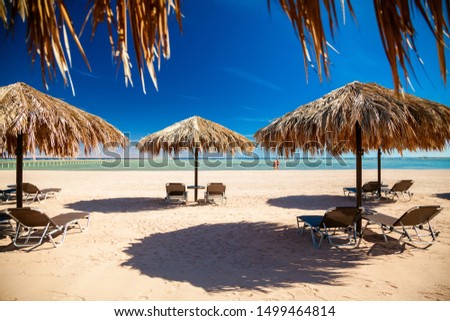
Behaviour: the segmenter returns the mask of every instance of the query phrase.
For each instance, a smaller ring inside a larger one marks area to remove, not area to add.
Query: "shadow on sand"
[[[450,193],[436,193],[438,194],[434,194],[433,196],[439,198],[445,199],[446,200],[450,200]]]
[[[78,211],[98,212],[105,213],[117,212],[126,213],[145,211],[150,211],[163,210],[171,207],[164,202],[166,201],[162,198],[140,197],[123,197],[119,198],[97,199],[80,201],[72,203],[66,204],[65,207]]]
[[[290,209],[325,210],[331,207],[342,206],[355,206],[355,198],[342,196],[332,195],[293,195],[282,197],[269,199],[267,202],[270,205]]]
[[[398,238],[394,238],[393,236],[387,235],[388,242],[385,242],[383,237],[378,228],[374,228],[373,230],[369,229],[366,230],[363,237],[370,247],[366,254],[369,256],[385,256],[390,255],[403,254],[406,250],[406,243],[399,242]]]
[[[343,250],[331,249],[325,244],[320,251],[313,248],[310,237],[300,237],[294,228],[265,222],[252,223],[240,222],[241,223],[206,224],[169,232],[152,235],[139,240],[128,247],[125,251],[131,258],[122,265],[138,270],[142,273],[151,277],[157,277],[172,281],[187,282],[211,292],[241,289],[251,289],[265,292],[266,287],[289,287],[299,283],[340,285],[339,278],[351,276],[353,267],[363,264],[367,257],[365,251],[358,250]]]
[[[266,202],[270,205],[290,209],[317,210],[321,210],[325,211],[330,208],[341,206],[356,206],[356,199],[353,197],[333,195],[293,195],[270,199]],[[363,199],[362,203],[363,207],[370,209],[376,207],[377,207],[392,203],[385,200]]]

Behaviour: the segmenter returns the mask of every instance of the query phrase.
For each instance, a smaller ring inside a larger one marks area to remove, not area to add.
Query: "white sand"
[[[0,300],[450,300],[450,202],[450,170],[383,170],[383,181],[391,186],[397,179],[414,179],[414,196],[411,202],[364,202],[366,207],[397,217],[415,205],[443,205],[444,211],[433,220],[435,228],[441,232],[437,242],[424,251],[392,240],[386,244],[377,233],[368,233],[359,248],[351,250],[332,249],[325,243],[320,250],[313,249],[309,233],[301,237],[296,234],[296,216],[303,214],[322,214],[329,207],[355,204],[355,198],[342,196],[342,187],[355,185],[354,170],[281,171],[203,171],[199,173],[200,184],[219,180],[227,185],[228,202],[226,206],[201,205],[193,206],[166,206],[163,200],[165,182],[181,182],[192,185],[193,173],[189,171],[121,171],[101,172],[25,171],[24,181],[32,182],[42,188],[61,187],[64,191],[61,199],[32,204],[52,216],[76,210],[89,211],[92,216],[91,226],[86,233],[70,231],[62,247],[56,249],[47,243],[29,253],[14,249],[9,238],[0,238]],[[15,181],[15,171],[0,171],[0,188]],[[363,173],[363,181],[376,179],[376,170]],[[15,204],[0,204],[0,209],[10,207]],[[189,200],[194,196],[190,190]]]

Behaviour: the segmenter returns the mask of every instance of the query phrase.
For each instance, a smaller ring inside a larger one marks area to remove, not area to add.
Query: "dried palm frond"
[[[322,1],[328,15],[328,21],[331,32],[333,34],[338,22],[336,11],[335,0],[279,0],[280,5],[289,18],[300,40],[304,58],[304,63],[306,76],[308,77],[308,66],[312,66],[315,70],[317,68],[318,75],[321,81],[323,72],[330,79],[328,52],[327,47],[327,42],[322,20],[321,3]],[[313,50],[317,67],[314,66],[308,48]],[[353,10],[349,0],[349,11],[353,14]],[[268,0],[269,8],[270,11],[270,0]]]
[[[106,21],[109,33],[109,40],[112,47],[114,57],[122,63],[124,68],[125,84],[132,83],[131,66],[127,36],[128,22],[131,29],[138,67],[144,91],[145,91],[144,76],[144,66],[145,64],[157,89],[156,74],[154,66],[155,55],[159,61],[161,56],[169,59],[170,55],[168,16],[170,9],[174,9],[181,30],[181,23],[180,0],[115,0],[115,20],[112,0],[89,0],[90,7],[85,22],[92,16],[92,37],[99,23]],[[8,28],[13,29],[18,15],[27,23],[28,35],[27,33],[28,50],[34,62],[39,54],[43,83],[47,87],[47,78],[51,80],[57,68],[62,75],[66,85],[70,84],[74,91],[69,71],[70,59],[70,52],[67,34],[68,30],[76,44],[88,67],[90,69],[89,63],[75,31],[67,9],[63,0],[11,0],[9,4],[10,10],[10,19],[7,18],[7,12],[4,0],[0,0],[0,18],[4,21]],[[115,31],[118,35],[116,42],[113,36]],[[64,38],[64,48],[60,39]]]
[[[415,43],[416,32],[413,23],[411,6],[413,6],[419,11],[434,35],[436,40],[441,76],[446,84],[446,63],[444,51],[445,45],[444,32],[448,32],[448,26],[444,17],[444,10],[442,1],[430,0],[400,0],[386,1],[376,0],[374,2],[378,25],[381,37],[387,58],[391,66],[392,75],[396,92],[401,87],[401,83],[397,66],[399,64],[404,74],[404,78],[408,80],[408,66],[412,70],[409,53],[411,50],[417,54],[417,49]],[[449,3],[447,0],[447,15],[450,14],[449,7]]]
[[[410,150],[444,150],[450,141],[450,108],[442,104],[407,94],[397,97],[394,91],[372,83],[353,82],[335,90],[314,101],[304,105],[276,120],[256,133],[254,138],[266,148],[276,145],[278,152],[288,155],[293,154],[297,148],[307,152],[313,142],[326,150],[331,154],[339,154],[347,152],[356,152],[355,142],[356,138],[355,123],[360,123],[362,134],[362,149],[367,150],[380,149],[386,152]]]
[[[52,79],[54,73],[57,68],[63,77],[65,85],[70,85],[74,94],[74,90],[69,71],[70,59],[70,53],[67,33],[67,29],[72,36],[77,46],[89,69],[90,67],[85,54],[77,36],[63,0],[13,0],[10,4],[10,17],[7,21],[8,28],[13,29],[18,14],[23,21],[28,20],[27,33],[28,51],[32,58],[33,63],[36,59],[36,55],[40,55],[40,61],[43,84],[48,87],[46,78]],[[64,46],[66,50],[63,49],[61,38],[64,38]],[[67,60],[66,55],[68,56],[69,60]],[[6,18],[6,10],[4,15]]]
[[[89,0],[89,11],[82,29],[91,16],[92,30],[92,37],[93,37],[99,23],[106,21],[108,27],[109,39],[112,48],[113,56],[123,64],[124,72],[125,84],[132,83],[131,66],[127,36],[128,24],[127,13],[129,19],[129,23],[133,40],[134,49],[143,90],[145,93],[144,70],[144,66],[146,66],[156,90],[158,88],[154,63],[156,57],[159,68],[161,56],[168,59],[170,56],[170,45],[169,38],[168,17],[170,9],[174,9],[180,29],[182,28],[182,18],[180,8],[180,0],[154,0],[150,1],[134,0],[116,0],[116,19],[114,19],[114,12],[111,0]],[[113,31],[118,32],[117,40],[114,40]]]
[[[410,56],[411,51],[418,55],[415,43],[416,32],[413,25],[412,12],[413,7],[418,10],[430,28],[436,40],[441,77],[446,82],[445,40],[443,35],[449,33],[448,26],[445,16],[450,22],[450,4],[448,0],[394,0],[390,1],[380,0],[374,0],[374,8],[384,49],[391,68],[395,92],[398,93],[403,87],[401,83],[398,66],[402,69],[405,80],[409,81],[409,70],[414,71],[411,65]],[[327,42],[323,28],[322,16],[320,10],[321,4],[325,7],[329,17],[328,22],[332,36],[337,22],[335,4],[336,0],[277,0],[291,21],[299,37],[305,59],[305,70],[311,62],[308,47],[314,51],[319,76],[322,81],[322,71],[329,78]],[[354,12],[351,6],[350,0],[347,0],[350,12],[354,17]],[[345,0],[340,0],[343,8]],[[271,0],[268,0],[269,5]]]
[[[3,22],[5,27],[7,26],[7,16],[6,9],[5,5],[4,0],[0,0],[0,18]]]
[[[81,142],[84,146],[84,150],[86,154],[98,148],[100,144],[104,145],[125,147],[127,143],[126,137],[116,128],[99,117],[81,110],[69,104],[45,94],[23,83],[16,83],[0,88],[0,128],[3,136],[6,140],[6,151],[11,155],[17,147],[17,136],[23,133],[23,153],[33,153],[37,150],[49,156],[72,157],[78,155]]]
[[[123,64],[125,83],[132,83],[130,58],[127,36],[128,18],[142,84],[145,92],[144,75],[145,64],[156,88],[157,84],[154,63],[157,59],[159,67],[161,57],[170,58],[170,50],[168,16],[172,8],[175,12],[181,30],[181,21],[180,0],[89,0],[90,8],[86,21],[92,16],[93,36],[99,23],[106,21],[109,33],[109,39],[115,57]],[[402,87],[398,65],[402,71],[407,82],[409,81],[409,69],[413,71],[409,55],[411,51],[417,54],[415,43],[416,32],[413,25],[412,10],[417,9],[430,28],[436,40],[441,76],[446,84],[445,38],[449,36],[450,4],[448,0],[374,0],[374,6],[383,45],[391,68],[395,91],[398,93]],[[63,0],[12,0],[6,1],[0,0],[0,17],[8,28],[13,28],[18,15],[24,20],[28,20],[28,49],[34,62],[38,54],[40,57],[43,82],[47,85],[46,79],[52,77],[57,68],[63,76],[65,84],[71,83],[69,70],[70,56],[67,28],[90,69],[87,60],[77,36]],[[332,36],[338,24],[336,5],[336,0],[277,0],[289,18],[298,35],[302,48],[306,73],[309,65],[316,69],[321,80],[323,74],[330,79],[329,63],[326,34],[323,26],[322,7],[328,14],[328,23]],[[350,1],[347,0],[348,10],[355,19],[355,14]],[[344,11],[345,0],[339,0]],[[118,35],[117,40],[113,39],[116,31]],[[60,38],[64,39],[64,50]],[[270,0],[267,0],[270,9]]]
[[[247,152],[251,152],[254,147],[251,141],[243,136],[216,123],[197,116],[192,117],[176,123],[162,130],[144,137],[139,142],[137,147],[140,152],[147,152],[153,155],[158,155],[161,151],[165,153],[173,153],[177,155],[184,150],[188,150],[194,153],[196,149],[202,152],[214,151],[220,153],[230,153],[234,155],[236,151]]]

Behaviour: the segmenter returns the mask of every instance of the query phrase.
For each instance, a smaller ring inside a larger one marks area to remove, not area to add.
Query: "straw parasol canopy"
[[[128,143],[126,137],[113,126],[99,117],[81,110],[67,103],[43,93],[24,83],[19,82],[8,86],[0,87],[0,135],[5,142],[5,149],[8,154],[17,153],[17,192],[18,208],[21,202],[22,170],[22,154],[33,153],[37,150],[49,156],[72,157],[78,155],[82,142],[86,155],[101,145],[124,146]]]
[[[210,151],[214,151],[220,153],[231,153],[233,156],[237,151],[247,153],[251,152],[254,148],[252,142],[242,135],[214,122],[205,119],[198,116],[194,116],[174,124],[162,130],[149,135],[141,139],[137,146],[140,152],[146,152],[157,156],[161,151],[164,153],[172,153],[177,156],[182,150],[188,150],[195,155],[195,186],[198,186],[198,151],[204,153]],[[195,201],[197,201],[197,189],[195,189]]]
[[[276,144],[279,152],[289,155],[294,153],[296,148],[306,151],[311,147],[311,143],[318,143],[331,154],[339,154],[351,151],[357,155],[357,185],[358,191],[357,206],[361,206],[361,167],[361,157],[364,150],[380,149],[386,152],[411,150],[444,150],[450,141],[450,109],[446,106],[436,102],[406,94],[397,97],[394,91],[373,83],[361,83],[355,81],[335,90],[316,100],[302,106],[278,119],[255,133],[255,139],[267,148]]]

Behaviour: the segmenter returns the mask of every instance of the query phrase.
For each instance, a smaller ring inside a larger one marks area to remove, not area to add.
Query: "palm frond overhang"
[[[411,53],[420,59],[415,40],[417,33],[414,26],[414,11],[418,11],[425,22],[429,27],[436,41],[438,58],[441,76],[446,84],[446,62],[445,55],[446,43],[444,39],[448,39],[450,18],[450,3],[446,0],[395,0],[389,1],[373,0],[374,10],[382,43],[391,69],[395,92],[398,94],[403,88],[400,75],[401,70],[406,81],[410,79],[408,70],[414,71],[411,62]],[[290,20],[299,38],[302,47],[306,73],[309,66],[314,66],[321,80],[323,74],[330,77],[327,45],[328,41],[324,29],[324,21],[328,21],[329,27],[332,37],[338,26],[338,20],[336,12],[336,0],[278,0],[281,7]],[[343,15],[345,20],[345,3],[347,3],[348,10],[355,21],[356,15],[350,1],[339,0],[342,6]],[[325,8],[328,19],[325,18],[321,8]],[[270,8],[271,0],[267,0]],[[315,63],[311,58],[315,57]],[[311,56],[310,50],[314,51]]]
[[[144,75],[144,69],[146,65],[154,84],[157,89],[156,74],[154,64],[155,60],[159,61],[161,56],[170,58],[170,48],[168,18],[169,12],[173,10],[181,30],[182,20],[180,8],[180,0],[154,0],[150,1],[134,0],[88,0],[88,6],[89,10],[81,30],[83,30],[87,22],[91,19],[93,37],[100,22],[106,22],[109,34],[109,40],[112,47],[113,56],[123,64],[125,83],[132,82],[127,30],[130,28],[140,76],[145,92]],[[13,30],[20,16],[22,21],[27,22],[27,37],[28,51],[33,62],[39,57],[43,82],[47,87],[47,78],[51,80],[57,69],[62,76],[66,85],[70,84],[74,92],[70,75],[71,57],[69,38],[70,34],[90,71],[90,66],[86,55],[80,42],[80,38],[75,31],[75,27],[70,14],[63,0],[13,0],[9,1],[0,0],[0,18],[7,29]]]
[[[145,92],[144,71],[146,67],[157,89],[155,62],[159,65],[161,57],[170,58],[170,42],[168,22],[168,16],[173,9],[180,28],[182,30],[182,17],[179,0],[154,0],[150,1],[136,0],[88,0],[89,10],[84,25],[91,19],[93,37],[99,24],[103,22],[107,24],[113,55],[123,65],[125,84],[132,83],[131,69],[127,31],[130,27],[140,77]],[[417,34],[414,25],[413,12],[417,11],[429,27],[436,40],[438,61],[442,78],[446,84],[446,65],[445,52],[449,32],[450,4],[448,0],[374,0],[374,9],[383,46],[391,68],[395,93],[400,93],[403,86],[400,75],[402,71],[405,81],[409,81],[409,69],[414,73],[410,55],[419,55],[415,42]],[[62,74],[66,84],[71,83],[69,70],[70,62],[70,53],[68,37],[70,34],[89,68],[90,68],[64,0],[14,0],[8,1],[0,0],[0,17],[7,29],[13,29],[19,16],[28,23],[28,32],[27,36],[28,50],[34,62],[39,54],[44,85],[47,83],[47,77],[51,79],[57,69]],[[337,0],[277,0],[283,10],[291,21],[300,41],[304,57],[305,71],[313,65],[321,80],[323,74],[330,78],[328,47],[328,42],[324,26],[325,20],[333,36],[338,27]],[[345,5],[355,21],[356,15],[350,0],[338,0],[345,14]],[[324,7],[327,18],[322,13]],[[267,0],[270,9],[271,0]]]

